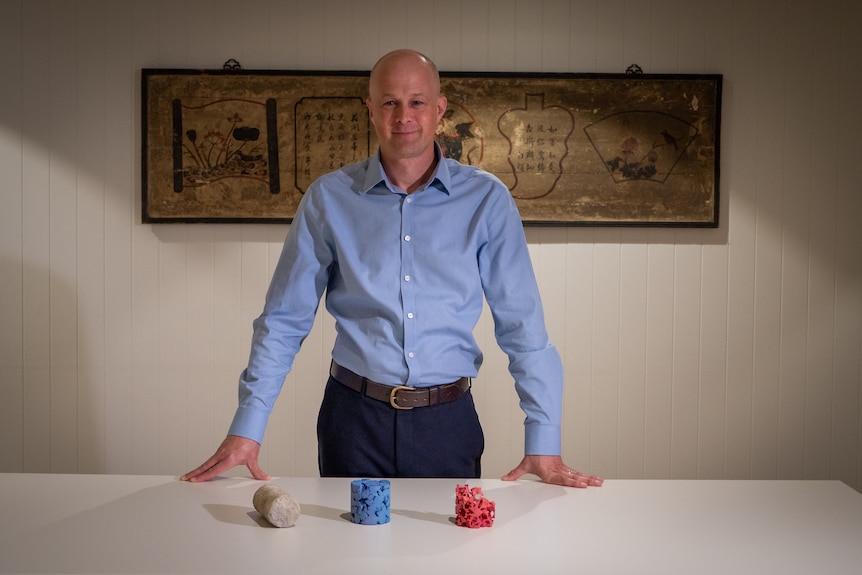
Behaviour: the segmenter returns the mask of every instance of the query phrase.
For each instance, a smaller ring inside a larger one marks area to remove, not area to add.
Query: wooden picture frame
[[[713,74],[442,73],[441,90],[450,103],[437,135],[445,154],[494,173],[510,188],[526,225],[718,227],[719,217],[719,144],[722,76]],[[317,176],[376,153],[376,138],[365,107],[368,72],[238,70],[143,69],[142,74],[142,216],[144,223],[241,222],[291,222],[304,190]]]

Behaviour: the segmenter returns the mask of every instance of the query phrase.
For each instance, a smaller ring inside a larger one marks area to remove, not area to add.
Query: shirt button
[[[413,352],[409,352],[408,355],[408,357],[412,358],[414,357],[414,353]]]
[[[408,242],[411,241],[411,236],[409,235],[405,235],[404,238],[404,240]]]
[[[411,278],[410,279],[410,275],[405,275],[404,277],[404,281],[405,281],[409,282]]]
[[[411,312],[408,312],[407,317],[408,319],[412,319],[414,316],[415,315]]]
[[[413,199],[412,197],[407,197],[406,200],[407,204],[412,203]]]

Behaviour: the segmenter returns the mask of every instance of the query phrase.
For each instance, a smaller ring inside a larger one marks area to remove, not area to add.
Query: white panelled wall
[[[179,474],[203,461],[222,439],[236,404],[236,379],[247,357],[252,320],[259,312],[287,225],[145,225],[141,223],[140,69],[145,68],[218,68],[231,57],[250,69],[368,70],[380,54],[400,46],[420,49],[447,71],[623,72],[632,62],[655,73],[723,73],[720,179],[721,224],[718,229],[528,227],[527,234],[547,312],[548,328],[565,361],[564,457],[572,466],[612,478],[836,478],[862,490],[862,187],[859,176],[862,129],[862,3],[845,0],[500,0],[368,1],[196,0],[0,0],[0,388],[0,471]],[[317,475],[315,421],[333,338],[333,321],[322,312],[284,387],[262,449],[262,466],[273,475]],[[523,419],[487,314],[476,329],[487,360],[474,388],[487,436],[484,475],[498,477],[516,464],[522,455]]]

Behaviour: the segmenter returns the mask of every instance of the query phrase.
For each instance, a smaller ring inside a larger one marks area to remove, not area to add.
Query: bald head
[[[408,49],[399,49],[390,52],[381,57],[374,66],[371,71],[369,83],[369,94],[373,96],[375,91],[379,89],[380,83],[391,76],[408,71],[415,73],[423,73],[427,75],[434,94],[439,94],[440,88],[439,70],[434,62],[422,53]]]

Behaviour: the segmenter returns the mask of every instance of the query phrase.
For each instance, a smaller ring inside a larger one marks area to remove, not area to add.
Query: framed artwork
[[[512,191],[525,225],[718,227],[719,212],[719,146],[722,75],[613,74],[441,73],[441,90],[448,100],[448,109],[437,130],[437,139],[445,155],[484,169],[498,176]],[[142,219],[147,223],[236,222],[291,222],[306,187],[318,176],[375,154],[377,143],[365,106],[368,72],[146,69],[142,70]]]

